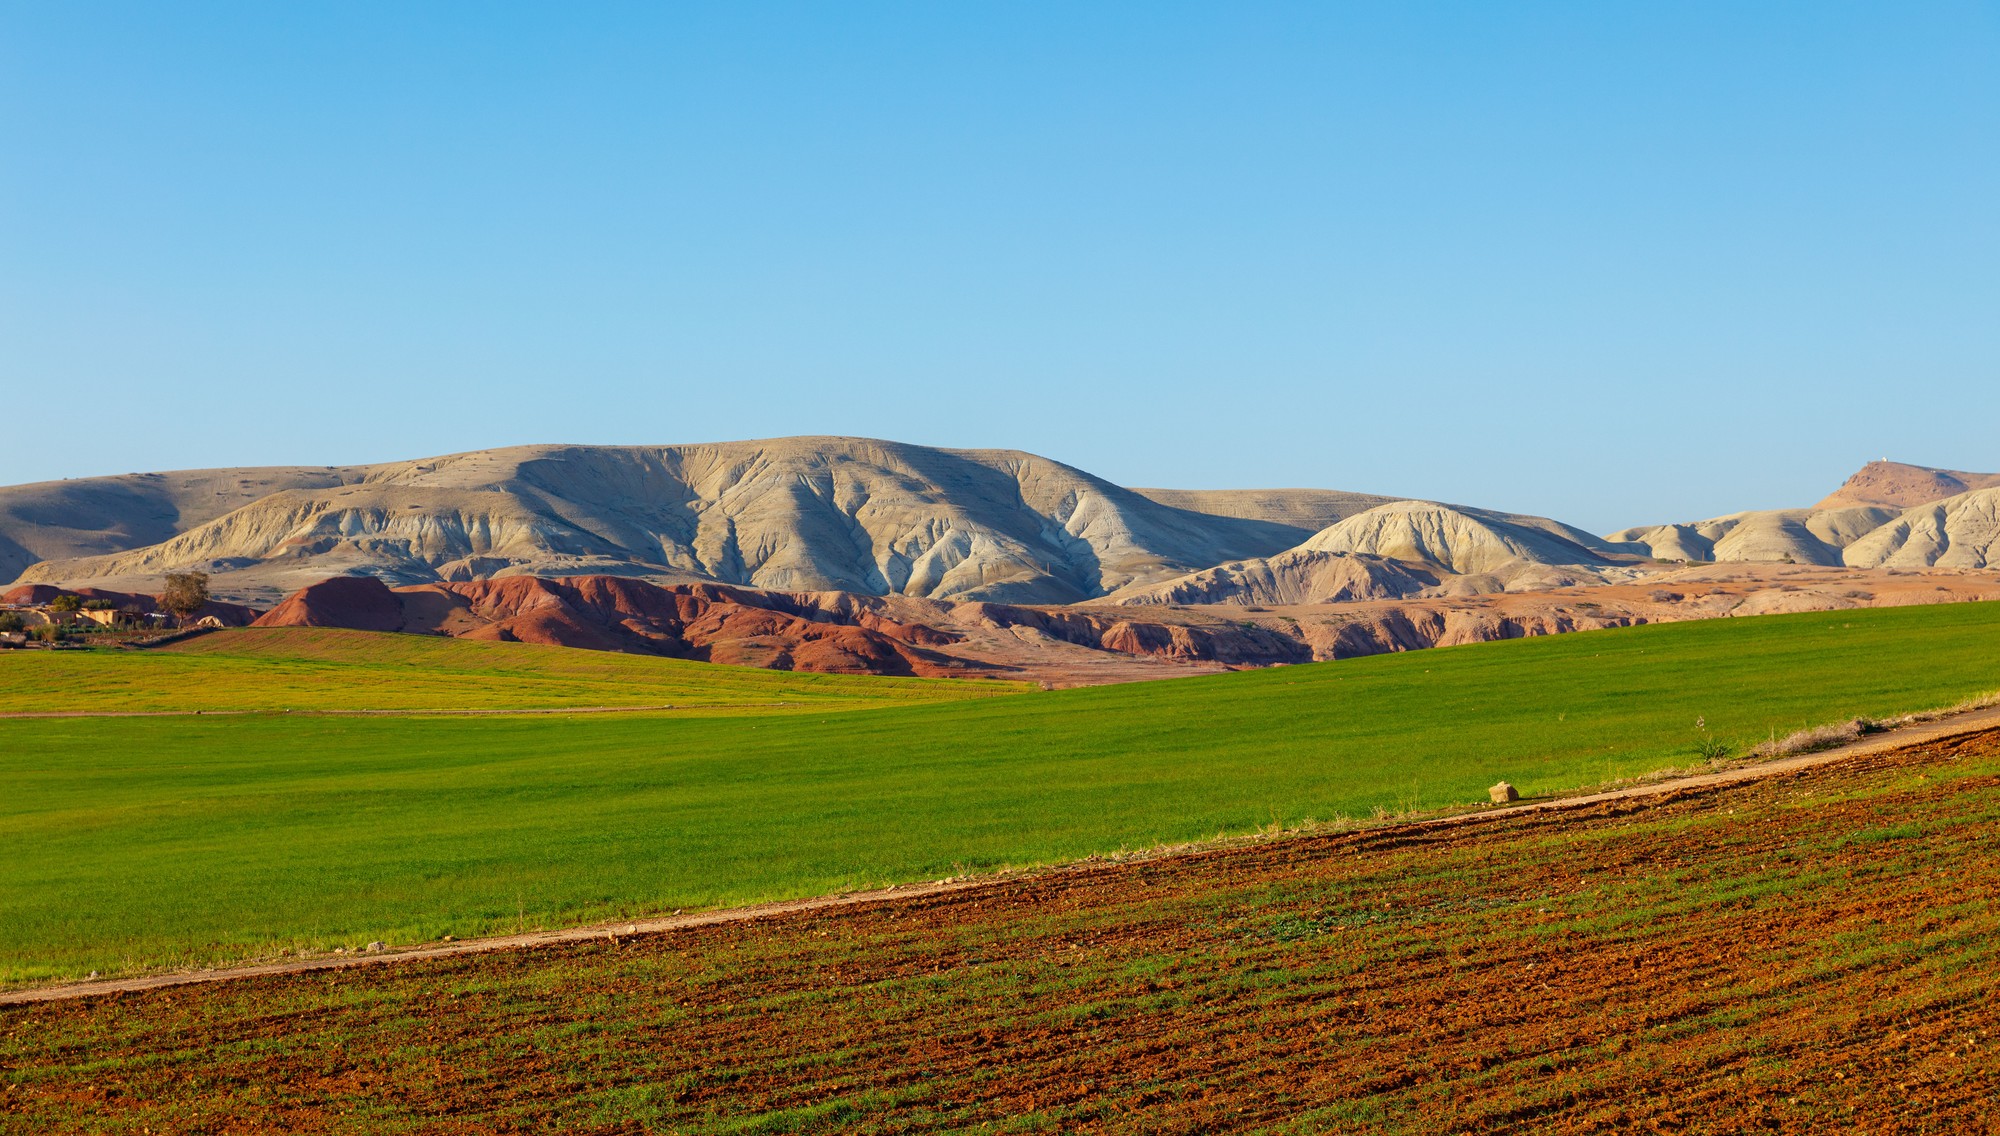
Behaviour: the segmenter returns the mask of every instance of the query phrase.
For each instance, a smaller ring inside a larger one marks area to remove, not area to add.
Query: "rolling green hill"
[[[1968,604],[1690,623],[1577,634],[1163,682],[827,713],[351,718],[292,715],[0,720],[0,976],[12,983],[383,941],[393,943],[828,891],[1196,839],[1272,825],[1473,802],[1499,777],[1534,795],[1696,762],[1704,735],[1740,747],[1811,723],[1939,706],[2000,687],[2000,604]],[[240,688],[258,681],[244,655],[185,653],[187,688],[201,688],[206,663]],[[800,682],[807,677],[685,664],[723,685]],[[491,697],[475,667],[466,697]]]

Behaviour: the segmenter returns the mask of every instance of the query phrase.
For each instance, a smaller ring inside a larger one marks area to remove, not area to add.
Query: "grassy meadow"
[[[155,649],[0,653],[0,709],[31,712],[466,710],[673,706],[678,709],[843,709],[955,700],[1023,689],[1019,684],[804,674],[718,666],[670,659],[534,645],[312,628],[250,628],[220,632]]]
[[[1513,641],[1173,681],[826,712],[345,718],[298,715],[0,720],[0,980],[13,984],[384,941],[392,944],[805,894],[1042,862],[1301,822],[1476,802],[1501,777],[1533,796],[1698,762],[1705,737],[1739,748],[1810,724],[1938,706],[2000,688],[2000,604],[1966,604],[1676,624]],[[210,664],[234,686],[255,691],[256,660],[246,655],[186,653],[194,686]],[[807,683],[811,676],[700,667],[718,685]],[[39,655],[0,663],[0,673],[46,661],[83,684],[94,656]],[[633,660],[564,654],[578,666],[623,666]],[[478,673],[464,677],[468,698],[492,697]]]
[[[1843,765],[1624,810],[1421,833],[1370,832],[1248,844],[1219,855],[1162,859],[1126,870],[1053,873],[949,897],[740,922],[633,939],[19,1007],[0,1017],[0,1131],[48,1133],[270,1131],[422,1136],[443,1132],[795,1132],[1496,1133],[1989,1132],[2000,1080],[1991,1040],[2000,1030],[2000,873],[1970,869],[2000,861],[2000,754],[1991,742],[1859,765]]]

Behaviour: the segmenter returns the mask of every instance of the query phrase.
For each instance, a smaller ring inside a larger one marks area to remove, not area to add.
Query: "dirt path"
[[[867,891],[668,916],[443,943],[433,946],[351,955],[340,955],[122,979],[90,981],[0,993],[0,1006],[47,1002],[243,978],[353,968],[637,936],[777,916],[990,888],[1025,874],[1042,875],[1105,865],[1099,860],[1020,873],[902,885]],[[1754,781],[1859,758],[2000,730],[2000,707],[1990,707],[1890,731],[1835,748],[1723,771],[1590,794],[1531,801],[1440,818],[1387,824],[1369,829],[1376,833],[1475,825],[1535,813],[1587,809],[1605,802],[1674,795],[1691,790]],[[1282,838],[1240,837],[1131,858],[1136,861]]]

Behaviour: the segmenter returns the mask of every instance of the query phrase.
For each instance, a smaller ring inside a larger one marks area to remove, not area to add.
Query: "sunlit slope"
[[[14,981],[376,940],[392,942],[834,890],[1244,831],[1273,823],[1476,801],[1502,776],[1534,794],[1695,762],[1702,735],[1740,747],[1809,723],[1944,705],[2000,686],[2000,603],[1699,622],[1511,641],[1247,673],[836,714],[546,716],[494,718],[195,717],[0,721],[0,975]]]
[[[1027,688],[1011,683],[804,674],[536,645],[313,628],[250,628],[224,631],[152,651],[0,652],[0,710],[38,712],[405,710],[495,710],[672,705],[679,709],[845,709],[989,696]]]

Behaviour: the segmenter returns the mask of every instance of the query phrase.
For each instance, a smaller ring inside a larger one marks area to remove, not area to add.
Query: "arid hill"
[[[17,487],[16,520],[49,522],[20,538],[21,556],[47,555],[22,570],[20,580],[142,589],[170,570],[206,570],[217,593],[266,604],[331,574],[377,576],[393,584],[472,581],[515,576],[618,575],[660,583],[715,582],[775,591],[829,591],[999,602],[1072,603],[1284,552],[1315,538],[1411,565],[1372,567],[1350,595],[1400,594],[1429,567],[1460,575],[1468,564],[1586,560],[1597,539],[1552,521],[1325,490],[1127,490],[1058,462],[1015,451],[954,451],[853,438],[796,438],[771,441],[660,447],[518,447],[412,462],[338,469],[214,471]],[[1442,543],[1461,522],[1471,525],[1452,548]],[[1467,543],[1497,525],[1509,536]],[[84,496],[100,502],[94,513],[77,506]]]
[[[1367,599],[1547,588],[1631,578],[1639,557],[1574,528],[1550,520],[1425,501],[1401,500],[1377,505],[1332,524],[1295,547],[1270,557],[1231,562],[1163,582],[1128,586],[1109,597],[1115,602],[1131,604],[1214,603],[1265,604],[1331,603]]]
[[[1900,510],[1960,495],[1972,490],[2000,485],[2000,474],[1947,470],[1882,460],[1869,463],[1850,477],[1834,492],[1814,506],[1817,511],[1858,506],[1885,506]]]
[[[277,492],[290,489],[322,489],[364,480],[369,467],[256,467],[82,478],[0,487],[0,580],[11,580],[37,561],[99,556],[152,545]]]
[[[1603,539],[1553,520],[1441,503],[1327,490],[1127,490],[1072,467],[1019,451],[939,449],[866,439],[825,437],[661,447],[526,446],[375,466],[218,470],[74,480],[0,489],[0,570],[18,568],[20,581],[147,593],[169,570],[206,570],[219,597],[265,606],[330,575],[372,575],[392,585],[463,583],[518,577],[619,576],[658,584],[705,583],[790,593],[828,592],[1015,604],[1337,603],[1617,583],[1669,561],[1851,566],[1987,563],[1980,487],[2000,476],[1876,462],[1816,508],[1737,513],[1704,521],[1632,528]]]
[[[1765,510],[1740,513],[1693,523],[1641,527],[1613,533],[1608,540],[1642,546],[1659,559],[1692,561],[1790,563],[1836,566],[1843,563],[1843,548],[1898,515],[1898,510],[1883,506],[1851,506],[1832,509]]]
[[[401,583],[478,580],[505,575],[619,574],[662,582],[713,581],[765,588],[1062,603],[1091,598],[1139,580],[1163,579],[1232,559],[1278,552],[1308,534],[1287,524],[1174,509],[1063,464],[1016,451],[954,451],[853,438],[797,438],[772,441],[661,447],[516,447],[371,468],[338,484],[280,489],[150,546],[113,554],[42,562],[23,571],[25,582],[143,580],[191,566],[212,573],[217,591],[275,596],[331,574],[370,574]]]
[[[1811,508],[1743,512],[1697,522],[1635,527],[1611,534],[1607,539],[1667,560],[1871,566],[1888,562],[1896,553],[1883,550],[1895,540],[1886,537],[1852,557],[1846,550],[1913,508],[1946,501],[1978,489],[2000,485],[2000,474],[1981,474],[1880,461],[1870,463],[1848,478],[1841,487]],[[1913,553],[1899,564],[1917,562],[1923,554]]]
[[[1929,567],[1974,569],[2000,566],[2000,486],[1977,490],[1910,508],[1848,545],[1842,554],[1846,564],[1853,567],[1925,568]]]

